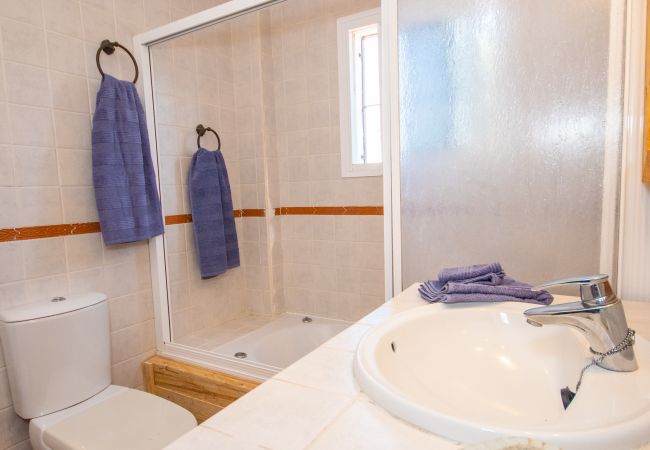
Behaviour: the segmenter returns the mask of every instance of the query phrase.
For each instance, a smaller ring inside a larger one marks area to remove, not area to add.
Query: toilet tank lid
[[[49,298],[0,311],[0,322],[9,323],[19,322],[43,318],[68,313],[77,310],[89,307],[106,300],[106,295],[98,292],[89,292]]]

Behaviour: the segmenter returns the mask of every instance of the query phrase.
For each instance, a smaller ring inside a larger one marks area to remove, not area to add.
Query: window
[[[380,51],[380,10],[376,9],[338,19],[339,94],[340,104],[341,165],[343,177],[377,176],[382,174],[381,126]]]

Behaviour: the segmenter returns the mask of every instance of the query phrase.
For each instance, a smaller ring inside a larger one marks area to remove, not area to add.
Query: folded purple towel
[[[442,269],[437,280],[425,281],[419,288],[419,292],[422,298],[431,303],[437,302],[448,303],[475,302],[493,302],[510,301],[532,303],[546,305],[552,303],[554,297],[546,291],[533,291],[530,285],[520,282],[506,276],[499,263]]]
[[[516,281],[508,277],[504,277],[502,285],[490,285],[471,283],[465,283],[449,282],[439,289],[434,281],[427,281],[420,286],[419,291],[422,298],[431,303],[437,302],[446,303],[477,302],[497,302],[508,301],[532,303],[543,305],[548,305],[553,302],[553,297],[546,291],[532,291],[530,285]]]
[[[494,263],[450,268],[445,268],[440,271],[438,275],[438,282],[442,285],[448,282],[471,283],[491,284],[493,285],[500,284],[505,274],[499,262]]]

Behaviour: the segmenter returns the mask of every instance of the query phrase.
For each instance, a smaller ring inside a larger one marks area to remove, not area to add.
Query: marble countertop
[[[397,313],[426,304],[417,294],[417,285],[413,285],[390,301],[375,310],[347,329],[171,444],[167,449],[180,450],[220,449],[245,450],[261,449],[282,450],[345,450],[360,449],[459,450],[461,445],[417,428],[392,416],[376,405],[361,391],[353,375],[353,359],[357,344],[366,331]],[[624,302],[629,325],[641,335],[650,339],[650,302]],[[485,450],[502,448],[490,445]],[[650,450],[650,446],[645,446],[642,450]],[[445,307],[440,304],[431,307]]]

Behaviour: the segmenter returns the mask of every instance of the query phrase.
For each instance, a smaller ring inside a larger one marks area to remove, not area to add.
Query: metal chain
[[[635,331],[629,328],[628,328],[626,336],[618,345],[603,353],[596,351],[590,347],[590,352],[597,357],[592,358],[592,361],[582,369],[576,386],[575,393],[577,393],[581,385],[584,374],[589,368],[602,362],[607,357],[623,351],[635,344]]]
[[[606,352],[602,353],[596,351],[590,347],[590,352],[600,358],[599,361],[601,361],[606,357],[620,352],[634,345],[635,341],[635,331],[629,328],[628,328],[626,336],[619,344]]]

